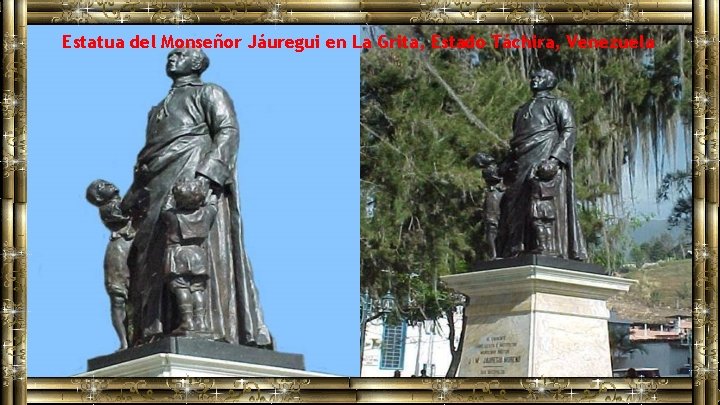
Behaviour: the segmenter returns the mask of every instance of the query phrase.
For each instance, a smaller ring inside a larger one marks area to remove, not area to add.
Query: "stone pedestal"
[[[627,292],[634,281],[597,274],[603,270],[597,266],[569,261],[532,256],[525,258],[493,261],[479,264],[490,268],[474,272],[442,277],[451,288],[469,297],[469,305],[466,309],[467,319],[463,349],[457,377],[612,377],[612,371],[608,332],[609,311],[606,302],[608,298],[620,292]]]
[[[318,377],[330,375],[305,371],[303,356],[299,354],[293,354],[186,337],[166,337],[159,341],[88,360],[88,372],[78,376],[111,377],[282,377]]]

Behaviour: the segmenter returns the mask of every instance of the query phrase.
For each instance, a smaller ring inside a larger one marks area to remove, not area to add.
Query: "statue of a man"
[[[587,260],[587,254],[576,212],[573,178],[573,150],[575,145],[576,129],[572,108],[568,101],[549,93],[557,84],[557,77],[550,70],[542,69],[531,73],[530,87],[534,97],[515,112],[513,123],[513,136],[510,142],[511,150],[502,167],[506,189],[501,204],[501,217],[497,241],[499,257],[514,257],[521,253],[529,253],[543,250],[540,244],[554,246],[555,256],[577,260]],[[538,236],[537,221],[533,220],[532,210],[533,205],[532,187],[536,170],[540,166],[545,168],[558,166],[554,179],[548,180],[557,183],[556,194],[551,200],[553,207],[545,207],[546,215],[554,215],[556,233],[552,236],[548,232]],[[544,240],[550,235],[554,241]]]
[[[273,343],[262,313],[250,263],[244,247],[236,177],[236,163],[239,139],[238,124],[232,101],[224,89],[219,86],[201,81],[200,75],[209,67],[209,59],[201,49],[175,49],[169,53],[165,72],[174,81],[168,95],[149,112],[146,133],[146,144],[137,157],[133,184],[122,202],[123,211],[133,216],[133,223],[137,231],[129,259],[131,273],[130,302],[134,310],[135,338],[130,345],[142,344],[172,333],[181,323],[181,317],[163,271],[167,246],[166,225],[161,218],[161,211],[172,197],[172,189],[179,179],[197,179],[208,187],[217,199],[217,212],[214,225],[202,246],[207,256],[207,280],[205,314],[210,339],[245,345],[272,348]]]

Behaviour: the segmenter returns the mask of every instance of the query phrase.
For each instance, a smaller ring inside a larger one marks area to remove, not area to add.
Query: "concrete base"
[[[521,266],[480,271],[442,277],[451,288],[470,297],[466,309],[467,319],[464,344],[457,377],[612,377],[611,358],[608,335],[608,318],[607,299],[620,292],[626,292],[635,281],[585,272],[533,264]]]
[[[336,376],[302,370],[239,362],[167,353],[160,353],[97,369],[76,376],[81,377],[334,377]]]

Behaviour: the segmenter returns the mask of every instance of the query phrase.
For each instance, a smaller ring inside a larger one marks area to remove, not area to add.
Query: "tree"
[[[639,245],[634,244],[631,249],[630,253],[630,257],[633,263],[637,269],[641,269],[646,262],[647,261],[647,257],[643,249],[641,249]]]
[[[639,344],[631,339],[630,328],[626,325],[619,325],[610,323],[609,326],[609,338],[613,367],[614,369],[619,358],[628,354],[639,352],[647,354],[647,350]]]
[[[692,228],[692,205],[690,185],[692,178],[689,170],[681,170],[665,174],[657,191],[656,198],[657,202],[670,201],[674,196],[676,199],[672,211],[668,218],[669,227],[680,227],[689,232]]]
[[[676,244],[673,238],[669,233],[666,232],[647,241],[641,244],[639,249],[643,251],[644,255],[649,261],[654,262],[667,259],[676,255]]]

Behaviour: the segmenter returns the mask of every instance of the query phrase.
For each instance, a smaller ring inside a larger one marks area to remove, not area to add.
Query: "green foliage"
[[[647,267],[643,269],[633,269],[624,277],[636,280],[639,283],[631,287],[630,292],[626,297],[640,300],[640,302],[626,304],[631,305],[640,312],[644,311],[643,307],[638,307],[639,304],[645,305],[654,306],[653,302],[651,298],[653,291],[659,291],[660,296],[658,300],[666,305],[674,305],[678,301],[680,308],[684,308],[688,309],[692,307],[692,297],[690,275],[692,267],[691,259],[684,259],[682,260],[670,260],[660,263],[656,266]]]
[[[682,226],[686,231],[690,231],[692,227],[692,205],[690,185],[692,179],[689,170],[681,170],[665,174],[659,187],[656,194],[657,201],[668,201],[675,197],[676,199],[671,213],[668,218],[668,222],[671,227]]]
[[[648,259],[647,255],[644,250],[639,247],[638,245],[634,245],[630,252],[630,257],[633,263],[637,268],[641,268],[645,264]]]
[[[689,281],[682,284],[682,285],[679,289],[675,290],[677,297],[681,300],[686,300],[690,298],[691,298],[692,294]]]
[[[682,258],[682,249],[679,243],[668,233],[667,232],[655,237],[650,240],[639,245],[637,255],[643,262],[655,262],[672,258]]]
[[[653,290],[650,294],[650,302],[655,305],[657,305],[661,303],[661,292],[658,290]]]
[[[622,325],[609,324],[609,340],[612,357],[612,361],[615,362],[618,357],[626,354],[635,353],[633,352],[647,353],[647,350],[643,348],[640,344],[631,340],[630,337],[631,336],[629,327]]]
[[[634,245],[630,234],[650,218],[646,216],[617,215],[608,213],[595,206],[579,209],[579,217],[586,241],[590,261],[605,268],[609,274],[622,269],[624,265],[627,252],[632,255]]]
[[[439,280],[439,276],[467,271],[478,258],[476,253],[481,241],[480,217],[485,186],[480,171],[468,162],[477,151],[486,151],[499,158],[506,152],[514,110],[531,96],[526,78],[532,67],[542,66],[553,70],[561,80],[556,93],[572,101],[579,129],[575,154],[575,180],[578,199],[582,201],[581,222],[594,261],[614,270],[622,264],[624,252],[629,250],[627,234],[635,223],[623,215],[609,213],[602,202],[619,198],[623,163],[634,164],[638,155],[663,155],[659,145],[669,145],[676,132],[668,129],[679,112],[689,120],[691,111],[678,110],[690,89],[690,46],[680,47],[692,32],[673,27],[536,26],[534,34],[564,43],[566,34],[613,37],[652,36],[661,45],[654,53],[642,50],[572,50],[566,47],[560,52],[527,49],[512,51],[494,48],[459,50],[426,51],[372,48],[361,55],[361,285],[378,298],[391,284],[407,322],[437,318],[461,301],[446,291]],[[533,34],[527,26],[398,26],[381,28],[389,35],[402,34],[424,40],[427,47],[432,33],[465,37],[472,34],[489,39],[492,32]],[[673,75],[679,77],[682,100],[676,100],[678,85],[670,83]],[[393,272],[390,281],[383,271]]]

